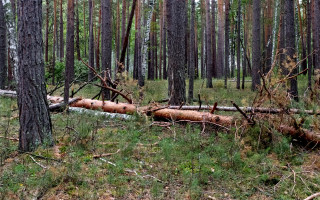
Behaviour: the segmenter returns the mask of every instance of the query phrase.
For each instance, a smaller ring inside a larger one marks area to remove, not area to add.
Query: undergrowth
[[[6,98],[0,98],[0,139],[1,166],[0,171],[0,199],[47,199],[54,197],[62,199],[202,199],[302,199],[320,190],[320,177],[318,173],[320,168],[319,149],[283,135],[274,129],[270,121],[261,121],[249,129],[243,127],[233,128],[228,133],[208,125],[179,123],[174,121],[158,122],[137,114],[127,121],[74,113],[52,113],[53,131],[56,147],[49,149],[40,148],[31,154],[18,154],[16,141],[2,138],[18,138],[18,115],[16,101]],[[255,96],[249,89],[238,91],[231,86],[226,91],[220,81],[214,81],[215,90],[201,88],[201,97],[205,104],[212,105],[215,101],[222,105],[229,105],[231,100],[235,100],[239,106],[249,106]],[[144,88],[145,96],[141,105],[166,98],[166,81],[156,81]],[[91,97],[99,91],[88,85],[84,90],[80,92],[78,96]],[[133,81],[129,81],[126,87],[133,91],[133,98],[138,99],[138,90]],[[293,105],[295,107],[312,109],[312,105],[300,102]],[[306,115],[300,115],[306,117],[305,128],[312,124],[312,118]],[[195,88],[199,91],[203,81],[197,80]],[[103,153],[109,155],[100,157]],[[218,114],[227,114],[222,111]],[[59,89],[55,94],[60,94]]]

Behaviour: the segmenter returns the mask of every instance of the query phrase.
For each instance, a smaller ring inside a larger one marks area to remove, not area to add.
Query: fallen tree
[[[137,107],[132,104],[120,103],[116,103],[108,101],[100,101],[96,100],[75,98],[76,99],[70,99],[69,104],[70,107],[85,108],[85,109],[96,110],[111,113],[126,114],[143,113],[153,117],[175,121],[180,121],[206,123],[210,123],[222,127],[228,128],[233,126],[235,122],[236,118],[231,116],[216,115],[209,112],[203,112],[188,110],[191,107],[183,106],[178,107],[172,106],[162,106],[164,107],[154,106]],[[309,141],[316,142],[316,143],[320,142],[320,133],[304,129],[286,125],[281,125],[276,129],[280,132],[284,134],[288,134],[294,137]],[[54,105],[50,105],[49,110],[55,110],[60,107],[64,106],[62,97],[48,96],[48,100]],[[16,93],[13,91],[6,91],[0,90],[0,96],[16,97]],[[241,109],[244,109],[245,112],[249,112],[250,108],[245,109],[243,108],[235,108],[223,107],[228,109],[224,111],[232,111],[237,112]],[[269,108],[269,112],[268,112],[262,108],[254,108],[253,111],[261,111],[261,113],[271,113]],[[291,112],[296,112],[297,114],[301,112],[297,109],[291,109]],[[280,109],[272,109],[275,111],[274,114],[282,112]],[[242,124],[245,125],[249,124],[247,120],[242,120]],[[207,110],[212,110],[212,108],[210,107],[205,107],[201,109],[211,108]],[[219,110],[219,106],[214,109]]]

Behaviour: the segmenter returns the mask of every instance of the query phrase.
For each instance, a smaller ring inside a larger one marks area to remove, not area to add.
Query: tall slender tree
[[[50,115],[48,108],[46,88],[44,76],[43,44],[42,37],[42,0],[33,0],[31,1],[19,0],[18,23],[18,55],[19,59],[18,64],[19,77],[18,92],[19,122],[20,122],[19,141],[19,150],[24,151],[33,151],[40,145],[52,146],[54,143],[52,136],[52,125]]]
[[[49,9],[50,11],[49,4],[50,6],[49,1],[50,0],[46,0],[46,23],[45,38],[45,62],[48,62],[49,60],[49,55],[48,57],[49,51]]]
[[[54,0],[54,17],[53,19],[54,23],[53,40],[52,57],[52,85],[56,84],[55,83],[55,71],[56,55],[56,38],[57,34],[56,36],[57,30],[57,5],[56,1],[58,0]]]
[[[163,36],[162,40],[163,42],[162,46],[163,50],[163,79],[167,79],[167,29],[166,31],[167,27],[166,12],[167,14],[166,8],[166,4],[167,0],[163,0]]]
[[[0,89],[4,89],[6,85],[7,79],[7,46],[6,35],[7,29],[6,31],[5,14],[4,7],[2,1],[0,1]]]
[[[206,62],[207,69],[206,67],[207,75],[206,73],[207,81],[207,85],[206,83],[207,88],[213,88],[212,79],[213,62],[212,55],[212,39],[211,35],[212,31],[211,30],[212,26],[211,19],[210,4],[210,0],[206,0],[206,46],[207,64]]]
[[[286,63],[291,71],[291,75],[297,74],[298,70],[296,66],[295,37],[295,16],[294,1],[285,1],[285,33],[286,59]],[[291,89],[290,87],[290,92],[295,101],[299,101],[298,94],[297,77],[294,77],[290,79],[290,83]]]
[[[79,11],[79,0],[76,0],[76,45],[77,59],[79,60],[81,59],[80,46],[80,26]]]
[[[63,0],[60,0],[60,29],[59,27],[60,31],[60,54],[59,58],[60,56],[60,60],[61,62],[64,58],[64,30],[63,26],[64,28],[63,13]]]
[[[111,0],[104,0],[106,1],[101,1],[101,55],[102,73],[103,77],[105,75],[107,75],[110,73],[111,76],[111,62],[112,42],[112,9]],[[104,92],[104,98],[108,100],[111,98],[110,95],[110,91],[106,90]]]
[[[69,100],[69,84],[73,81],[74,77],[74,14],[75,16],[74,9],[74,0],[68,0],[67,25],[67,30],[66,49],[66,59],[65,74],[65,78],[64,97],[64,101],[66,105]]]
[[[88,5],[89,9],[89,65],[94,68],[94,50],[95,52],[94,43],[94,38],[93,25],[94,27],[93,20],[93,13],[94,7],[93,9],[93,4],[92,0],[90,0],[88,1],[89,7]],[[94,75],[92,71],[89,68],[88,73],[88,81],[92,79]]]
[[[240,89],[240,77],[241,65],[240,67],[241,59],[241,42],[240,44],[241,38],[241,0],[238,0],[238,4],[237,21],[237,81],[236,88],[239,89]]]
[[[225,23],[224,16],[224,0],[218,0],[218,33],[217,56],[216,75],[217,78],[221,78],[223,77],[224,61],[224,39],[225,41],[224,34],[224,21]]]
[[[312,0],[307,0],[307,43],[308,61],[308,86],[310,90],[312,87],[312,79],[313,65],[313,61],[311,53],[311,5],[310,1]]]
[[[229,0],[225,0],[225,68],[224,73],[225,81],[224,86],[225,84],[225,88],[227,88],[227,80],[228,74],[229,64],[230,46],[229,42],[230,24],[229,14],[230,8],[230,2]]]
[[[189,87],[188,98],[188,102],[191,104],[193,101],[194,80],[195,74],[195,47],[195,24],[195,0],[192,0],[191,3],[191,9],[190,28],[190,54],[189,58],[190,60],[189,79]]]
[[[167,13],[168,33],[168,46],[169,82],[171,81],[169,89],[170,98],[169,99],[169,105],[181,105],[181,103],[186,102],[185,75],[184,58],[185,52],[180,50],[184,48],[185,41],[185,37],[181,36],[181,33],[185,33],[185,22],[186,18],[185,13],[186,5],[179,0],[171,0],[166,2]]]
[[[260,65],[261,59],[261,55],[260,44],[261,46],[260,40],[261,42],[260,35],[260,13],[261,11],[260,0],[253,0],[253,15],[252,34],[252,90],[256,90],[258,88],[256,87],[260,85],[260,77],[259,72],[261,69]]]

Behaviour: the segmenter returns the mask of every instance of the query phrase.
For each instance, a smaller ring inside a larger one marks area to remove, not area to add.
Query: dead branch
[[[113,155],[114,155],[120,152],[120,150],[119,148],[116,152],[112,153],[108,153],[96,155],[93,155],[93,158],[98,158],[107,157]]]
[[[13,141],[17,142],[20,140],[17,138],[10,137],[0,136],[0,138],[1,138]]]
[[[316,193],[304,199],[305,200],[311,200],[315,198],[320,196],[320,192]]]
[[[235,102],[231,101],[231,102],[234,106],[240,113],[241,114],[243,115],[248,122],[249,123],[254,125],[255,123],[252,119],[247,116],[245,112],[243,112]]]

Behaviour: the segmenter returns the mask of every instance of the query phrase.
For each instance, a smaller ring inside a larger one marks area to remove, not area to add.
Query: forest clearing
[[[320,0],[125,0],[0,0],[0,199],[191,199],[242,200],[301,199],[320,199]]]

